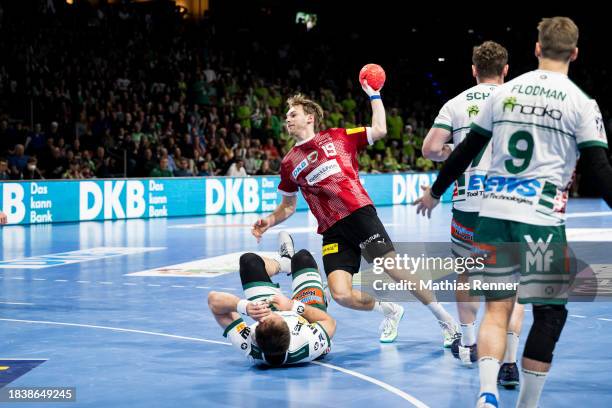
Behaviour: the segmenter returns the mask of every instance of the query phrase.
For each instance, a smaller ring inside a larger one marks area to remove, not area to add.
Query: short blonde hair
[[[576,47],[579,35],[579,30],[575,23],[568,17],[554,17],[550,18],[544,18],[538,25],[538,39],[542,52],[542,57],[559,61],[567,61]]]
[[[315,102],[307,98],[301,94],[296,94],[289,98],[286,103],[291,108],[297,106],[302,106],[305,114],[312,114],[314,117],[314,130],[318,131],[321,124],[322,124],[324,117],[324,112],[321,106]]]

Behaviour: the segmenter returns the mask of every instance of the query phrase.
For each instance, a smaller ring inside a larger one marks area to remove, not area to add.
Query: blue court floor
[[[320,261],[321,245],[314,221],[307,213],[300,213],[268,233],[258,245],[247,227],[257,219],[257,214],[28,226],[11,226],[1,229],[0,298],[0,386],[76,386],[77,403],[43,404],[50,407],[328,407],[473,407],[479,386],[478,371],[460,366],[448,351],[441,348],[441,333],[431,314],[422,305],[408,302],[397,342],[385,345],[378,343],[380,315],[344,309],[332,302],[329,310],[339,323],[332,353],[319,362],[298,367],[275,369],[254,368],[228,344],[207,308],[206,295],[214,289],[242,295],[237,270],[225,270],[205,277],[188,275],[198,268],[165,267],[245,251],[276,251],[277,231],[287,228],[293,235],[297,247],[311,250]],[[541,400],[541,407],[612,407],[612,347],[612,304],[606,302],[569,304],[570,316],[556,351],[554,365]],[[448,241],[451,206],[440,206],[431,220],[416,217],[414,206],[381,207],[378,211],[392,238],[397,241]],[[569,209],[569,237],[602,236],[612,241],[612,213],[601,200],[572,200]],[[519,392],[501,390],[503,407],[513,407]],[[289,293],[290,277],[277,278],[285,292]],[[155,269],[158,276],[128,275]],[[166,276],[177,269],[188,276]],[[528,330],[532,320],[529,311],[524,322]],[[456,316],[455,304],[445,305]],[[22,403],[17,406],[31,407],[42,405]],[[524,329],[520,350],[527,333]]]

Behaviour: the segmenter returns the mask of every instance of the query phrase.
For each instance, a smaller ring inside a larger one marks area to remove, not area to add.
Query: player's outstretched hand
[[[271,311],[267,302],[249,302],[246,309],[248,315],[256,321],[260,321],[271,313]]]
[[[8,220],[7,221],[7,216],[4,212],[0,211],[0,225],[2,225],[7,224]]]
[[[430,218],[432,210],[438,205],[440,199],[434,199],[431,195],[429,186],[421,186],[423,191],[423,195],[412,204],[417,206],[417,214],[421,214]]]
[[[262,236],[269,227],[269,222],[265,219],[258,219],[252,227],[251,234],[256,238],[258,243],[260,241]]]
[[[374,95],[380,95],[380,91],[377,91],[370,87],[366,80],[364,80],[361,84],[362,88],[366,94],[370,97]]]
[[[270,300],[271,303],[275,304],[276,308],[281,311],[290,311],[292,308],[293,304],[292,300],[281,294],[277,294],[277,295],[272,296]]]

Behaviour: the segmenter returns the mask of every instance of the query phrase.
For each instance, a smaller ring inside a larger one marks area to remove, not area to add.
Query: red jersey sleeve
[[[371,133],[371,128],[365,127],[358,127],[356,128],[345,129],[346,136],[351,143],[355,146],[356,150],[360,150],[369,145],[373,144],[370,133]]]
[[[290,179],[290,170],[287,162],[283,162],[281,166],[280,176],[281,180],[278,187],[279,192],[284,195],[288,196],[292,196],[297,194],[298,190],[298,185]]]

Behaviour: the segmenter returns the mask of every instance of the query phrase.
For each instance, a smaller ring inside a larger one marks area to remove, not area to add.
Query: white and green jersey
[[[277,311],[273,313],[280,314],[288,325],[291,335],[290,344],[284,364],[295,364],[313,361],[314,360],[329,352],[331,347],[331,342],[329,337],[321,325],[317,323],[310,323],[303,317],[292,311]],[[255,339],[255,331],[258,325],[258,321],[248,327],[243,320],[244,319],[240,318],[236,320],[225,329],[224,336],[229,338],[233,347],[240,351],[253,363],[266,363],[262,351],[258,346]]]
[[[432,128],[442,128],[448,130],[452,133],[453,143],[456,147],[465,138],[470,129],[470,125],[479,112],[486,99],[496,90],[497,84],[482,83],[468,89],[447,102],[441,109],[433,124]],[[463,175],[456,181],[452,199],[454,208],[466,212],[478,212],[480,208],[480,203],[487,171],[490,165],[491,153],[490,146],[487,146],[472,163]]]
[[[580,149],[592,146],[607,147],[607,140],[600,110],[595,100],[589,98],[564,74],[541,70],[536,70],[522,75],[503,85],[487,100],[471,126],[474,131],[491,137],[492,159],[486,182],[479,216],[515,221],[529,224],[551,226],[564,224],[567,199]]]

